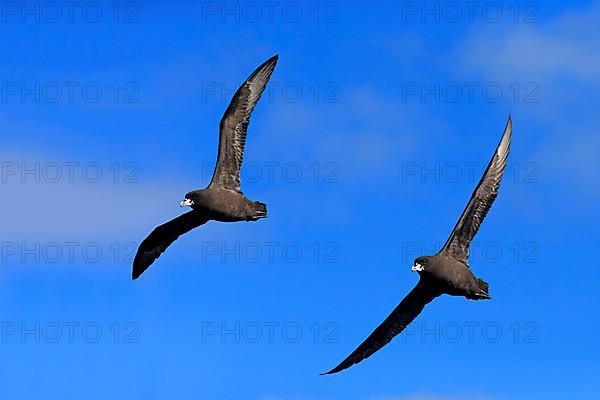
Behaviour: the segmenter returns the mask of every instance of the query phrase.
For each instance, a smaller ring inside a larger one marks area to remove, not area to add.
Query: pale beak
[[[416,263],[412,266],[411,270],[414,272],[419,272],[424,270],[424,268],[421,264],[417,263]]]
[[[180,202],[180,207],[187,206],[192,206],[194,204],[192,200],[186,198],[186,199]]]

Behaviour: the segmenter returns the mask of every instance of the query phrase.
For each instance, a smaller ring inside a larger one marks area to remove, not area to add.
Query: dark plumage
[[[386,319],[356,350],[336,367],[325,374],[337,373],[354,365],[369,357],[388,343],[416,318],[427,304],[440,295],[445,294],[464,297],[473,300],[490,299],[488,292],[488,284],[473,274],[467,262],[470,242],[474,237],[497,196],[500,183],[506,165],[511,143],[512,121],[509,117],[503,136],[483,176],[443,248],[436,255],[417,257],[411,270],[419,272],[420,278],[419,282]]]
[[[190,191],[179,205],[190,206],[192,210],[154,229],[140,245],[133,262],[132,279],[136,279],[181,235],[211,220],[224,222],[247,221],[255,221],[267,216],[266,204],[251,201],[244,196],[240,188],[240,170],[243,159],[247,130],[251,115],[277,63],[278,57],[277,54],[257,68],[235,93],[220,123],[219,149],[216,166],[212,180],[206,189]]]

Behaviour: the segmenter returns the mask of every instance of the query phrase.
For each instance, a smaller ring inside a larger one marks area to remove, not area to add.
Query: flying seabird
[[[488,283],[476,277],[472,272],[467,262],[469,254],[469,246],[497,196],[500,184],[506,165],[511,143],[512,121],[510,115],[505,130],[498,146],[483,176],[444,246],[437,254],[429,256],[421,256],[415,259],[411,269],[418,272],[420,276],[419,282],[391,313],[360,346],[336,367],[323,375],[337,373],[350,367],[369,357],[388,343],[401,332],[421,313],[425,306],[437,297],[446,294],[454,296],[463,296],[468,299],[474,300],[491,299],[488,292]]]
[[[242,164],[247,131],[251,115],[273,72],[279,57],[275,55],[257,68],[235,93],[220,122],[219,148],[216,166],[212,179],[207,188],[188,192],[180,203],[181,207],[190,206],[192,210],[155,228],[145,240],[140,244],[133,262],[132,279],[137,279],[178,237],[211,220],[224,222],[255,221],[267,217],[267,208],[265,203],[251,201],[245,197],[240,188],[240,169]]]

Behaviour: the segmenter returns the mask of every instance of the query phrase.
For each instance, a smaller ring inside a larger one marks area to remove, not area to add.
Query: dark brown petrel
[[[422,256],[415,259],[412,269],[420,274],[419,282],[384,321],[358,348],[336,367],[325,374],[337,373],[354,365],[369,357],[388,343],[419,315],[427,304],[440,295],[445,294],[464,297],[473,300],[491,299],[488,293],[488,284],[474,275],[467,262],[470,244],[497,196],[510,148],[512,128],[512,121],[509,117],[503,136],[484,174],[446,243],[437,254],[430,256]]]
[[[140,244],[133,262],[132,279],[137,279],[178,237],[211,220],[224,222],[253,221],[267,217],[266,204],[251,201],[244,196],[240,188],[240,169],[242,164],[247,131],[251,114],[264,90],[277,63],[278,57],[277,54],[257,68],[235,93],[220,123],[219,149],[215,172],[209,185],[206,189],[190,191],[179,206],[190,206],[192,210],[154,229],[146,239]]]

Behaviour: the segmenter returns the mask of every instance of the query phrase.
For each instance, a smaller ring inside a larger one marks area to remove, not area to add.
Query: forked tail
[[[475,293],[476,300],[477,299],[491,299],[488,292],[489,288],[489,284],[481,279],[477,279],[478,289]]]
[[[254,214],[253,212],[253,214],[251,220],[256,220],[267,217],[267,205],[263,203],[259,202],[252,202]]]

